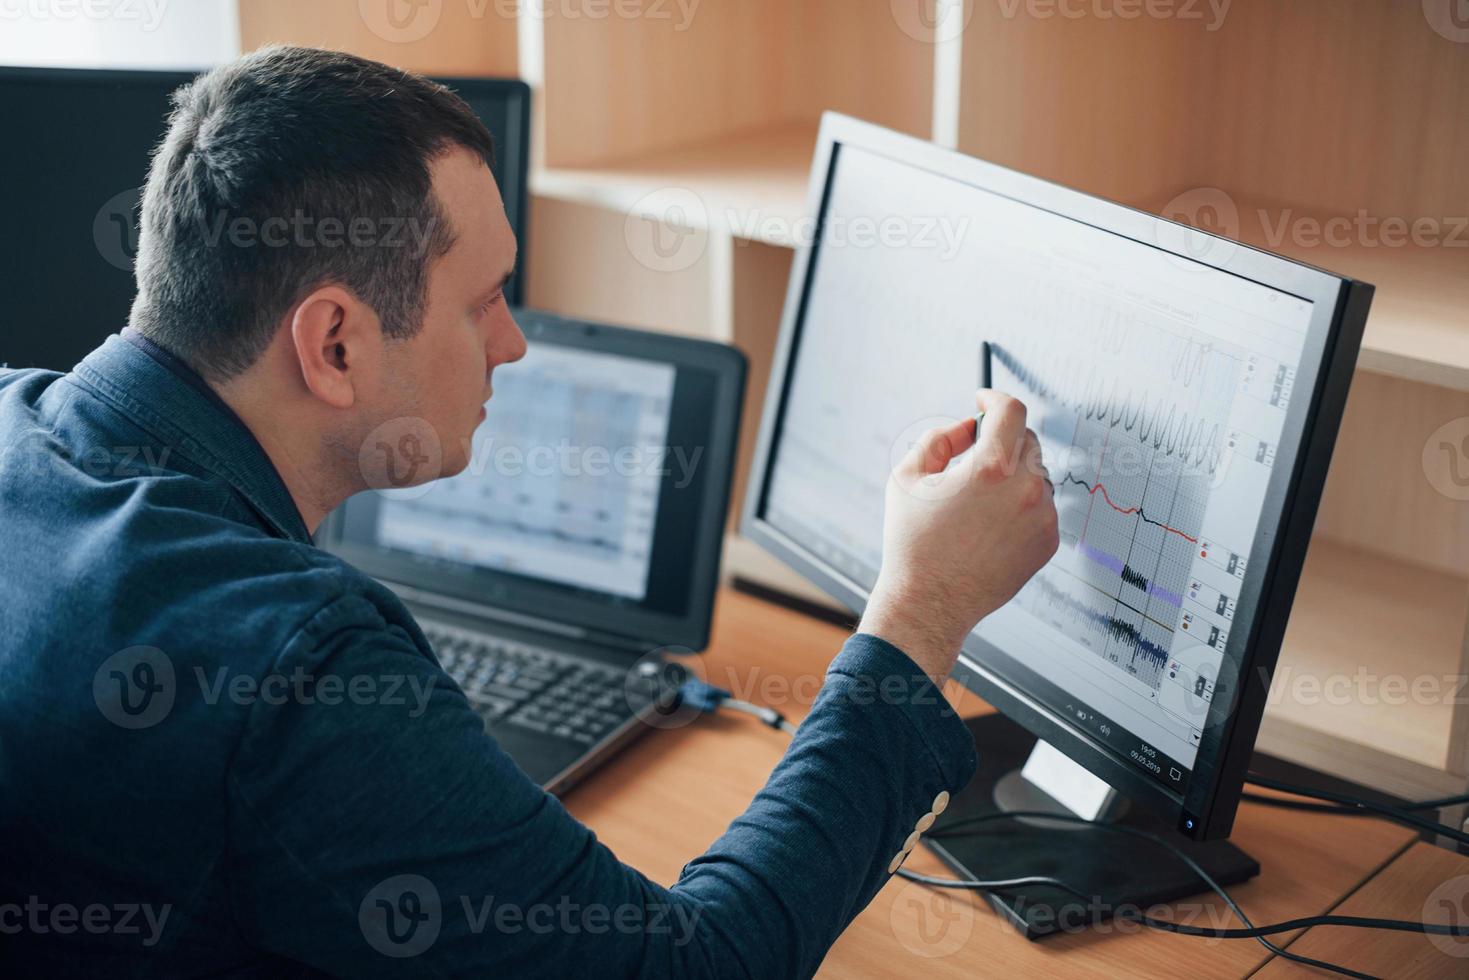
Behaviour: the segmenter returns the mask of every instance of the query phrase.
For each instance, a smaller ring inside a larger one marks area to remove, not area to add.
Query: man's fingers
[[[974,445],[974,425],[972,419],[963,419],[947,425],[928,430],[919,440],[913,451],[913,461],[921,475],[929,475],[942,472],[954,458]]]
[[[1027,411],[1025,405],[1011,396],[992,389],[979,389],[976,393],[977,409],[984,414],[978,439],[984,452],[997,454],[1001,459],[1012,458],[1026,430]]]

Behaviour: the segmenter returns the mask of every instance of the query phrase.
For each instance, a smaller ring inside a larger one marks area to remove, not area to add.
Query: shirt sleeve
[[[524,976],[811,976],[838,935],[881,888],[919,820],[970,779],[976,764],[973,740],[942,694],[904,653],[875,636],[855,634],[831,664],[817,701],[763,790],[707,852],[688,863],[674,887],[665,889],[621,862],[498,747],[453,681],[400,630],[371,620],[365,600],[346,598],[319,613],[277,663],[290,695],[256,703],[226,779],[231,811],[229,868],[234,916],[250,942],[271,954],[335,974],[453,976],[469,973]]]

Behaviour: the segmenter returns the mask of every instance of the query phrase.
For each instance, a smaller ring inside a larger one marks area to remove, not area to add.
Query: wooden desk
[[[1245,977],[1265,967],[1271,955],[1252,940],[1206,940],[1111,924],[1033,944],[999,921],[982,899],[964,893],[944,894],[895,878],[846,931],[823,964],[822,977],[885,977],[921,972],[931,977],[1026,976],[1107,977]],[[786,748],[787,738],[743,716],[704,716],[688,727],[651,733],[568,795],[566,805],[624,860],[665,885],[674,882],[684,864],[707,848],[757,793]],[[1423,898],[1397,903],[1391,883],[1401,874],[1443,851],[1413,845],[1413,833],[1383,821],[1331,816],[1244,804],[1232,838],[1261,862],[1263,874],[1231,892],[1257,923],[1325,913],[1354,892],[1353,901],[1373,901],[1378,914],[1417,917]],[[710,681],[746,699],[776,707],[794,720],[803,717],[846,633],[840,629],[729,589],[720,596],[711,648],[695,666]],[[1316,956],[1352,965],[1352,957],[1367,956],[1386,934],[1374,932],[1350,938],[1340,930],[1316,930],[1301,939]],[[1173,906],[1197,925],[1235,925],[1217,898]],[[951,685],[950,698],[966,717],[992,710],[974,695]],[[926,873],[947,874],[937,859],[920,847],[905,867]],[[1469,961],[1438,957],[1438,966],[1469,966]],[[1403,936],[1406,942],[1428,945],[1423,936]],[[1451,969],[1433,975],[1464,975]]]
[[[1416,843],[1334,909],[1337,914],[1394,918],[1415,918],[1463,926],[1469,925],[1469,859],[1425,843]],[[1291,951],[1321,959],[1328,959],[1364,972],[1395,978],[1469,977],[1469,939],[1454,937],[1429,937],[1419,934],[1315,927],[1290,946]],[[1261,980],[1290,980],[1319,976],[1317,972],[1277,956],[1260,973]]]

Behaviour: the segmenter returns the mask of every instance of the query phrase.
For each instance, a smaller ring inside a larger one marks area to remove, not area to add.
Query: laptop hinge
[[[636,641],[624,636],[608,634],[494,606],[456,598],[385,579],[378,580],[404,599],[418,604],[521,627],[604,646],[639,652],[653,648],[654,644]]]

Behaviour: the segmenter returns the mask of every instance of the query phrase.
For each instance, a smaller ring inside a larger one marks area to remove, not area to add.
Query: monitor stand
[[[1174,911],[1152,907],[1209,891],[1193,872],[1160,846],[1144,840],[1081,824],[1020,818],[973,825],[973,835],[923,838],[926,844],[963,879],[991,880],[1040,875],[1061,879],[1090,898],[1087,902],[1049,886],[1030,886],[984,893],[995,909],[1030,940],[1095,927],[1117,915],[1142,911],[1165,917]],[[1227,841],[1195,842],[1183,837],[1168,824],[1138,807],[1130,808],[1103,783],[1064,757],[1055,765],[1054,750],[1002,715],[993,714],[966,721],[976,741],[980,768],[971,782],[953,800],[930,832],[935,835],[967,818],[1000,812],[1042,811],[1111,821],[1165,838],[1201,864],[1222,886],[1236,885],[1260,873],[1259,863]],[[1022,765],[1037,781],[1084,810],[1079,814],[1021,775]]]

